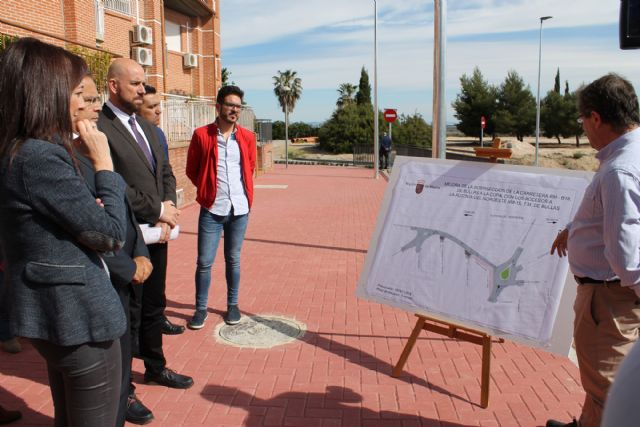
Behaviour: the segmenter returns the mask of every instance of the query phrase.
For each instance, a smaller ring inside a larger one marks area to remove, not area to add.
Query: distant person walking
[[[195,130],[188,150],[186,174],[197,188],[197,201],[201,206],[198,227],[198,252],[195,278],[196,296],[196,311],[187,326],[191,329],[201,329],[208,315],[207,311],[208,295],[211,278],[211,270],[222,233],[224,230],[224,246],[225,272],[227,288],[227,311],[223,320],[230,325],[239,323],[241,316],[238,306],[240,279],[240,254],[244,238],[253,197],[253,176],[256,160],[256,143],[254,133],[237,125],[242,107],[244,92],[236,86],[223,86],[218,93],[216,103],[217,118],[215,122]]]
[[[387,169],[389,166],[389,155],[391,151],[391,147],[392,141],[391,137],[385,132],[382,137],[379,149],[379,169]]]
[[[592,147],[596,149],[600,166],[587,190],[573,220],[556,238],[550,251],[562,257],[568,253],[570,267],[578,284],[575,304],[574,337],[582,385],[586,395],[580,419],[566,424],[552,420],[547,421],[547,427],[599,427],[608,389],[622,360],[637,340],[640,323],[640,116],[637,96],[630,82],[615,74],[608,74],[579,90],[578,103],[579,119]]]

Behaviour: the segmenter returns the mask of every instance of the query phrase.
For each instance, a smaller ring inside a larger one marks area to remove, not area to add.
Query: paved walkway
[[[194,377],[197,384],[190,390],[176,390],[140,384],[137,393],[157,416],[152,426],[314,426],[323,427],[380,426],[391,427],[436,426],[542,426],[548,417],[566,419],[578,413],[583,396],[575,366],[565,359],[508,342],[493,345],[490,406],[486,409],[479,408],[480,347],[423,332],[400,379],[389,376],[414,325],[414,315],[355,298],[355,289],[386,183],[383,179],[371,180],[372,171],[352,168],[290,165],[287,170],[278,165],[273,172],[259,177],[255,183],[261,186],[283,185],[287,188],[258,188],[243,253],[241,308],[244,314],[278,314],[293,318],[307,325],[308,331],[299,341],[269,349],[242,349],[217,342],[213,332],[226,306],[222,253],[216,260],[210,303],[210,316],[204,329],[165,338],[165,352],[171,368]],[[25,420],[14,425],[51,425],[53,410],[43,362],[29,345],[17,356],[0,352],[0,404],[23,411]],[[178,323],[185,323],[192,313],[198,207],[192,206],[183,210],[180,239],[170,245],[167,315]],[[135,379],[142,383],[143,365],[137,360],[134,365]]]

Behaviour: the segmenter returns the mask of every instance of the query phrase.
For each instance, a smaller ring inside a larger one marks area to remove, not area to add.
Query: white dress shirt
[[[217,182],[216,198],[209,211],[215,215],[224,216],[228,215],[233,206],[234,217],[249,213],[249,206],[243,183],[242,175],[241,156],[240,149],[236,139],[236,130],[234,129],[226,141],[223,134],[218,129],[217,141],[218,153],[216,178]]]

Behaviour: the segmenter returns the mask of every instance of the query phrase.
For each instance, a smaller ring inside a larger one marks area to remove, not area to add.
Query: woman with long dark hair
[[[121,379],[121,362],[118,338],[125,332],[126,318],[118,297],[110,281],[102,256],[121,247],[126,234],[124,195],[125,183],[114,171],[106,137],[88,120],[77,121],[78,139],[74,140],[78,150],[91,160],[96,171],[96,200],[79,174],[72,152],[72,120],[84,106],[82,80],[87,72],[86,63],[80,58],[60,48],[29,38],[13,42],[0,57],[0,240],[6,259],[6,291],[2,301],[9,310],[11,329],[15,335],[27,338],[47,362],[49,381],[55,408],[55,426],[71,426],[112,427],[115,423]]]

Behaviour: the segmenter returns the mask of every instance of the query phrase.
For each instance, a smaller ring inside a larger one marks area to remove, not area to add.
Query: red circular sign
[[[484,130],[486,124],[485,117],[483,116],[481,116],[481,126]]]
[[[397,117],[397,113],[395,109],[385,109],[384,112],[384,118],[388,123],[392,123],[396,121]]]

